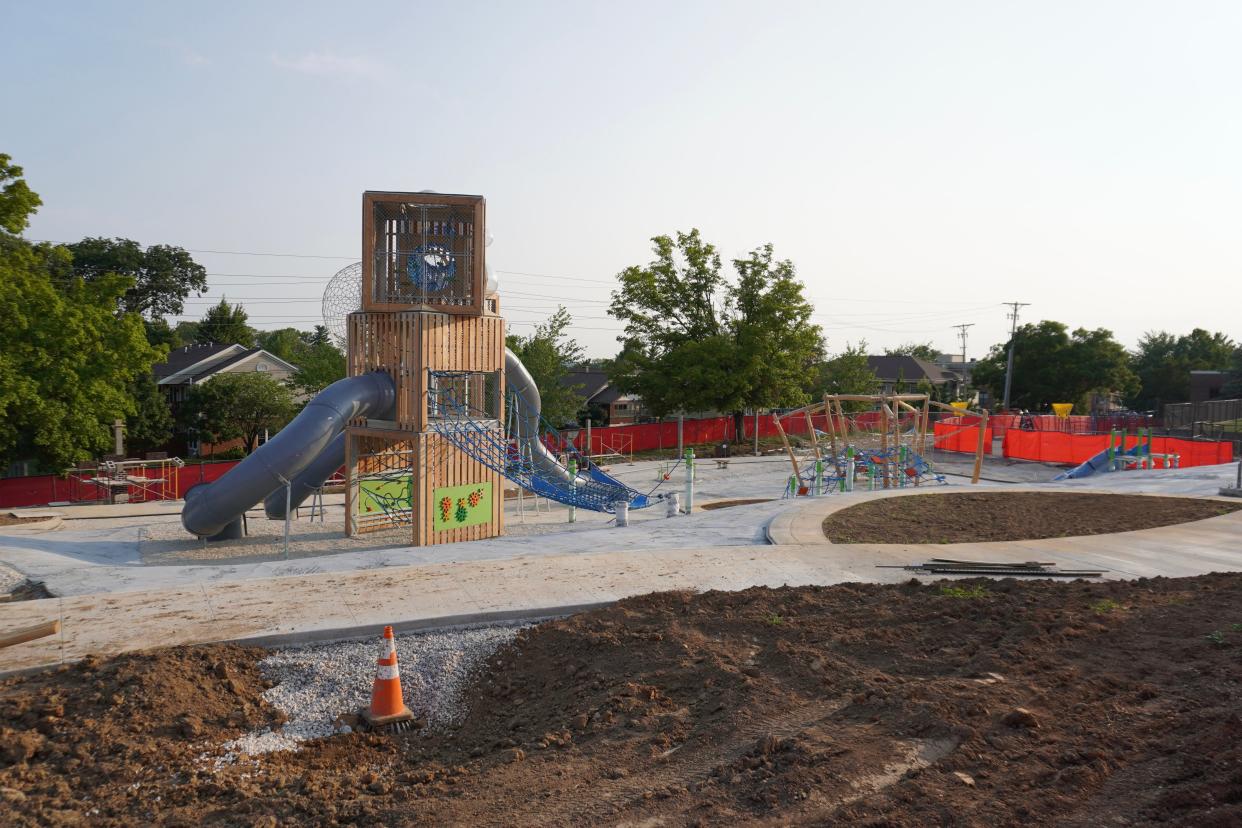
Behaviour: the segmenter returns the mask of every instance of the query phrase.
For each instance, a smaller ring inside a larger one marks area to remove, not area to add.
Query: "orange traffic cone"
[[[413,713],[404,705],[400,681],[397,655],[392,627],[386,626],[383,633],[382,643],[377,663],[377,671],[373,686],[372,699],[369,708],[361,710],[361,716],[372,730],[382,728],[393,730],[406,729],[401,725],[414,719]]]

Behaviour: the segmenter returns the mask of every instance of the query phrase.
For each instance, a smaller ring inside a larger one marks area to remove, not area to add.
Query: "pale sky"
[[[515,331],[527,332],[562,301],[575,314],[575,335],[594,357],[613,355],[620,326],[604,312],[615,273],[650,258],[650,236],[698,227],[728,258],[769,241],[798,267],[833,352],[863,337],[875,350],[914,339],[957,352],[955,323],[971,323],[969,353],[978,357],[1008,334],[1003,301],[1030,302],[1021,318],[1109,328],[1129,347],[1147,330],[1204,327],[1242,339],[1242,47],[1242,2],[781,2],[21,3],[4,0],[0,75],[6,81],[0,142],[45,201],[27,236],[64,242],[101,234],[208,251],[297,254],[301,257],[195,253],[211,274],[211,293],[188,304],[194,319],[222,295],[245,304],[258,328],[314,325],[326,278],[360,256],[360,201],[365,189],[478,193],[486,196],[504,307]]]

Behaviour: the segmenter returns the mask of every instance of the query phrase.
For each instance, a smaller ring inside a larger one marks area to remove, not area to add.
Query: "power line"
[[[958,336],[961,342],[961,347],[963,371],[967,360],[967,332],[969,327],[973,327],[975,323],[964,323],[951,326],[959,330]]]

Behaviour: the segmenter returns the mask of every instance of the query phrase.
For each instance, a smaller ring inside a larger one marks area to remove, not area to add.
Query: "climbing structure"
[[[953,413],[951,437],[961,430],[979,427],[980,415],[985,426],[987,411],[979,415],[934,401],[924,394],[890,394],[882,395],[825,395],[822,402],[775,417],[775,423],[792,466],[785,492],[787,498],[859,489],[884,489],[946,482],[944,476],[936,472],[927,458],[930,440],[940,441],[942,435],[932,433],[933,408]],[[981,441],[976,452],[975,482],[983,449]]]
[[[480,196],[367,192],[363,204],[364,246],[361,270],[361,309],[347,315],[348,369],[351,377],[381,370],[390,376],[397,390],[391,419],[359,418],[349,424],[346,441],[348,531],[352,534],[408,525],[416,546],[499,536],[503,528],[503,477],[534,493],[580,508],[611,513],[620,501],[638,509],[650,503],[647,496],[624,485],[571,451],[561,462],[548,447],[564,443],[540,416],[540,395],[525,367],[505,346],[499,296],[485,277],[485,203]]]

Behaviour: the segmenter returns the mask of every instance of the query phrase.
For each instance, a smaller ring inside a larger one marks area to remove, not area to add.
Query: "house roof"
[[[582,386],[579,391],[588,402],[606,402],[595,398],[609,387],[609,381],[607,375],[602,371],[578,368],[569,370],[562,378],[562,384],[567,387]]]
[[[957,380],[957,375],[922,359],[907,355],[885,356],[867,356],[868,365],[880,380],[894,383],[899,379],[915,384],[924,378],[934,385]]]
[[[236,346],[226,343],[217,343],[213,343],[189,345],[171,350],[167,360],[152,367],[153,374],[157,381],[178,373],[198,363]]]

